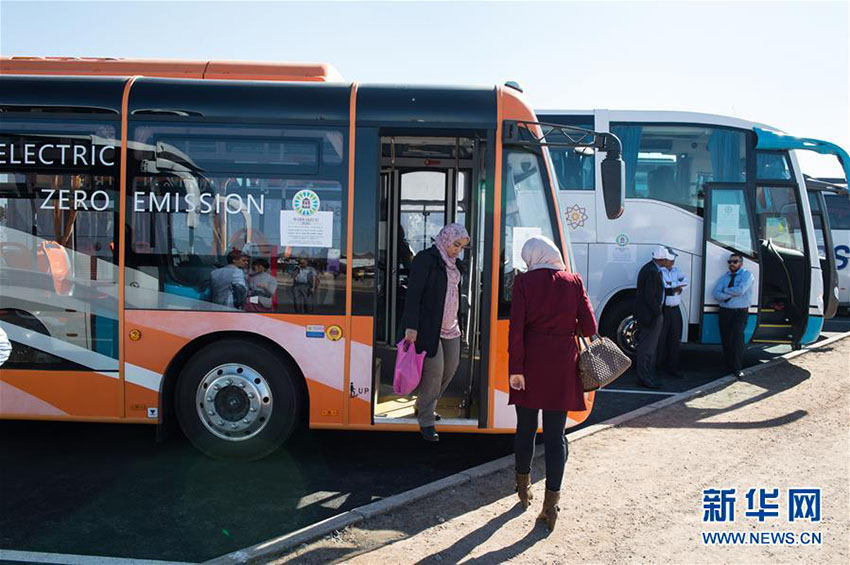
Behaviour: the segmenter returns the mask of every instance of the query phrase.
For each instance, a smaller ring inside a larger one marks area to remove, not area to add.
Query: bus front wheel
[[[632,301],[627,300],[621,300],[604,311],[600,327],[600,333],[615,342],[623,352],[633,359],[636,358],[639,329],[633,313]]]
[[[178,380],[175,400],[177,417],[184,433],[194,446],[209,456],[218,459],[256,460],[270,454],[287,440],[300,420],[301,400],[298,388],[289,368],[279,356],[259,344],[241,340],[227,340],[214,343],[197,352],[185,366]]]

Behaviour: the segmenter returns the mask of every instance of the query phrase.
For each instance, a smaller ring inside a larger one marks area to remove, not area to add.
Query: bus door
[[[797,349],[803,339],[808,323],[811,279],[810,256],[805,246],[802,205],[797,196],[799,191],[795,182],[780,183],[774,184],[756,182],[754,197],[756,241],[762,265],[762,283],[759,295],[759,309],[758,326],[752,341],[761,344],[788,344]]]
[[[460,291],[459,320],[462,329],[460,366],[438,406],[442,424],[476,425],[483,412],[477,402],[481,380],[480,353],[484,336],[479,336],[483,259],[483,220],[482,191],[475,190],[484,143],[473,137],[420,137],[396,136],[381,138],[382,151],[379,208],[377,295],[374,390],[374,423],[415,423],[414,395],[401,396],[394,393],[392,386],[397,343],[403,334],[402,319],[407,296],[408,280],[411,264],[415,255],[431,247],[442,226],[454,222],[463,224],[471,235],[471,244],[459,259],[463,273]]]
[[[752,301],[756,302],[760,294],[759,290],[762,277],[760,253],[756,240],[751,203],[745,185],[725,185],[707,182],[704,186],[705,192],[704,240],[703,259],[703,306],[700,324],[700,342],[705,343],[720,343],[719,314],[719,305],[713,294],[716,282],[727,270],[727,261],[731,253],[738,253],[744,258],[744,268],[751,272],[754,278]],[[754,333],[758,316],[758,303],[753,303],[748,307],[749,315],[745,331],[745,342],[749,342]]]
[[[840,194],[840,189],[831,187],[828,183],[806,178],[807,190],[817,244],[818,255],[823,277],[823,302],[824,318],[829,319],[835,316],[839,303],[839,295],[838,274],[835,255],[833,251],[833,243],[830,223],[826,210],[825,191]]]

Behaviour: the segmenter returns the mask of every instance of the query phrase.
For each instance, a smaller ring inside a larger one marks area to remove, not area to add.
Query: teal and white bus
[[[825,249],[833,248],[837,275],[838,307],[842,313],[847,314],[850,309],[850,201],[846,179],[829,178],[815,180],[827,186],[821,191],[823,195],[826,215],[830,231],[831,241],[825,241]],[[812,180],[806,180],[811,186]]]
[[[606,218],[600,186],[599,157],[589,150],[550,147],[559,186],[559,200],[565,228],[572,242],[574,266],[583,276],[603,333],[615,339],[626,352],[634,352],[637,328],[632,313],[637,273],[656,245],[665,244],[678,254],[677,267],[692,280],[682,299],[683,342],[719,344],[718,304],[711,295],[712,286],[725,270],[728,253],[739,252],[757,280],[745,340],[754,344],[788,344],[795,348],[816,341],[826,317],[836,310],[835,256],[827,253],[822,267],[817,248],[828,222],[815,223],[806,183],[793,150],[808,150],[836,155],[848,175],[850,159],[844,149],[826,142],[789,136],[769,126],[725,116],[680,112],[630,111],[539,111],[540,121],[557,125],[555,136],[571,126],[615,134],[621,140],[625,174],[625,212],[617,219]]]

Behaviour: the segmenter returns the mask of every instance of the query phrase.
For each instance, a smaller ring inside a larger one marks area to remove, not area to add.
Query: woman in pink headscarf
[[[408,280],[407,294],[401,327],[405,329],[404,340],[415,345],[417,352],[426,352],[420,384],[417,390],[416,408],[422,437],[428,441],[438,441],[439,437],[435,430],[435,421],[440,418],[435,411],[437,403],[451,381],[459,364],[461,331],[458,320],[460,270],[456,260],[461,251],[470,241],[468,232],[461,224],[453,223],[443,227],[437,236],[433,246],[417,254],[412,263]]]

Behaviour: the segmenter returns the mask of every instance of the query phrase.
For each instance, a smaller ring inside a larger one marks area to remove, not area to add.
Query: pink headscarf
[[[459,306],[459,285],[462,275],[457,267],[455,258],[450,258],[447,253],[447,248],[457,240],[470,239],[467,230],[461,224],[453,223],[443,227],[435,239],[435,244],[447,268],[447,286],[440,334],[441,338],[452,339],[459,337],[461,333],[457,314]]]
[[[552,240],[544,236],[537,235],[530,238],[524,243],[521,252],[521,257],[526,264],[528,271],[539,269],[548,269],[562,271],[566,269],[560,252]]]
[[[443,227],[435,238],[435,244],[444,262],[450,270],[457,270],[456,259],[448,256],[446,251],[449,246],[458,240],[465,239],[469,240],[470,236],[463,225],[456,223],[452,223]]]

